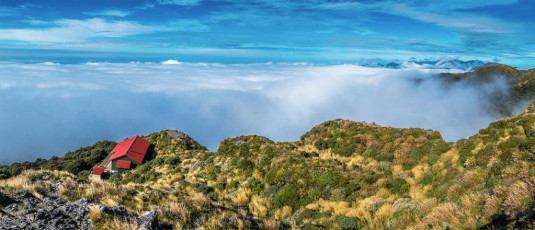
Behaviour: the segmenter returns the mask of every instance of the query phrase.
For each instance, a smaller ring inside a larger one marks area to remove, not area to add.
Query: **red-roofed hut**
[[[143,163],[147,154],[148,149],[151,143],[139,136],[134,136],[118,143],[115,147],[111,152],[113,154],[111,158],[112,170],[120,172],[133,168]]]

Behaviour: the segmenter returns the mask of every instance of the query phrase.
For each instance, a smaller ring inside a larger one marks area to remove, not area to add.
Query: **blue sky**
[[[31,1],[0,0],[0,61],[37,62],[50,61],[65,62],[107,61],[111,62],[179,60],[189,62],[250,63],[263,62],[307,62],[325,64],[354,63],[357,59],[376,58],[388,59],[433,58],[452,56],[468,59],[493,60],[523,68],[533,68],[535,57],[535,27],[534,23],[535,2],[527,0],[498,0],[476,1],[454,0],[448,1],[398,0],[374,1],[321,1],[313,0],[291,1],[267,0],[240,1],[236,0],[222,1],[187,0],[126,1]]]

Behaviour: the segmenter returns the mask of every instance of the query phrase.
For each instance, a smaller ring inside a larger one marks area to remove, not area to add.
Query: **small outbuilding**
[[[115,147],[111,152],[112,155],[111,160],[111,168],[113,171],[122,172],[134,168],[138,165],[142,164],[146,159],[147,154],[150,144],[150,142],[139,136],[134,136],[118,143]]]
[[[101,179],[104,172],[104,168],[102,167],[95,167],[92,171],[90,175],[90,177],[98,179]]]

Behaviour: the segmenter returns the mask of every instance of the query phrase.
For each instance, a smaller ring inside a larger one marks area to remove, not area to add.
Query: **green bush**
[[[330,171],[326,171],[319,177],[318,178],[318,182],[322,185],[327,185],[332,183],[333,181],[333,176],[331,172]]]
[[[311,188],[308,192],[308,196],[315,200],[319,200],[321,198],[322,194],[323,193],[319,190],[321,189],[315,188]]]
[[[351,217],[341,216],[336,219],[336,223],[340,228],[345,229],[359,229],[360,227],[360,221],[358,218],[354,217]]]
[[[410,186],[404,179],[400,178],[394,178],[392,182],[392,193],[400,194],[404,194],[405,193],[409,190],[409,186]]]
[[[233,181],[230,183],[230,187],[233,188],[237,188],[239,186],[239,182],[237,181]]]
[[[215,181],[217,177],[215,174],[209,174],[206,176],[206,180],[211,181]]]
[[[283,187],[272,197],[272,203],[274,207],[275,208],[279,208],[283,206],[288,206],[292,207],[293,210],[297,210],[299,206],[299,198],[298,194],[297,189],[295,186],[291,185],[287,185]]]
[[[332,149],[334,154],[340,155],[341,156],[348,157],[352,155],[355,150],[356,146],[357,145],[351,144],[349,144],[341,142],[336,142],[336,143]]]
[[[433,180],[433,176],[432,175],[428,173],[429,174],[427,174],[421,179],[420,184],[427,185],[432,184]]]
[[[300,224],[305,220],[310,219],[314,219],[316,217],[317,213],[318,212],[310,209],[305,209],[301,211],[297,217],[296,220],[297,223]]]
[[[314,203],[316,200],[308,196],[306,197],[305,197],[301,199],[300,200],[300,206],[304,206],[303,207],[308,205],[309,204]]]
[[[225,183],[221,182],[220,182],[216,184],[216,188],[220,190],[221,190],[225,189],[226,185]]]
[[[394,154],[391,152],[382,152],[380,153],[376,156],[376,158],[379,162],[380,161],[392,162],[394,158]]]
[[[237,168],[241,169],[245,171],[249,171],[253,169],[255,165],[254,164],[253,162],[246,158],[240,158],[237,162],[236,164]]]
[[[264,187],[263,183],[261,181],[257,180],[253,180],[250,185],[251,190],[253,194],[259,194],[263,191]]]
[[[363,176],[363,181],[365,185],[371,185],[375,183],[378,179],[382,177],[382,175],[374,172],[375,171],[369,171],[364,175]]]

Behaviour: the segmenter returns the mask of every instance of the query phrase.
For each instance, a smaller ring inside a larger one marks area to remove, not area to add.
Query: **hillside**
[[[93,167],[103,161],[116,144],[115,142],[107,141],[99,141],[91,146],[83,147],[77,150],[65,154],[65,156],[61,157],[54,156],[47,160],[40,158],[32,162],[27,161],[20,163],[17,162],[10,165],[0,165],[0,179],[6,179],[18,175],[24,170],[37,169],[62,170],[82,176],[87,176]]]
[[[325,122],[314,127],[295,142],[275,142],[265,137],[253,135],[228,138],[222,141],[216,152],[211,152],[187,135],[176,131],[166,130],[144,136],[153,144],[157,153],[156,158],[130,171],[115,175],[106,181],[89,180],[85,175],[46,170],[26,171],[17,176],[0,181],[0,220],[10,223],[27,208],[21,200],[20,191],[29,191],[25,196],[45,200],[57,197],[78,206],[80,199],[87,198],[90,202],[81,213],[97,229],[126,228],[139,225],[142,213],[156,212],[160,227],[164,229],[218,229],[462,229],[534,228],[535,218],[535,102],[520,115],[494,122],[471,137],[453,143],[444,141],[438,131],[414,128],[408,129],[384,127],[374,124],[339,119]],[[533,70],[522,71],[504,66],[481,67],[473,73],[461,75],[443,75],[451,81],[460,81],[466,78],[483,79],[496,73],[506,74],[519,98],[532,98]],[[124,208],[123,212],[108,211],[112,207]]]
[[[525,70],[520,70],[507,65],[499,64],[501,65],[491,65],[481,67],[472,72],[458,73],[443,73],[437,76],[438,79],[442,80],[448,84],[469,84],[481,86],[486,83],[499,82],[503,81],[507,91],[493,91],[493,94],[487,95],[489,103],[490,101],[492,105],[488,108],[489,112],[498,114],[501,117],[514,115],[515,109],[518,109],[519,105],[529,105],[531,101],[535,100],[535,69]],[[494,87],[500,87],[497,83]]]

